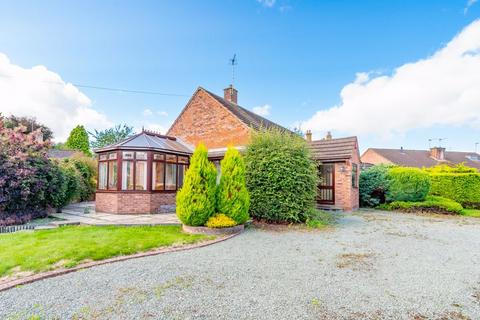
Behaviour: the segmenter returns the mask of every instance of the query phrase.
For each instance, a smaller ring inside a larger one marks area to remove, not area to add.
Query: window
[[[171,162],[176,163],[177,161],[177,157],[175,155],[171,155],[167,154],[166,156],[166,160],[167,162]]]
[[[139,160],[147,160],[147,152],[136,152],[136,159]]]
[[[133,179],[134,175],[133,174],[133,161],[123,161],[122,164],[122,190],[133,190]]]
[[[164,190],[164,163],[155,161],[152,164],[152,190]]]
[[[100,162],[99,165],[99,176],[98,189],[103,190],[107,189],[107,170],[108,170],[107,166],[107,162]]]
[[[101,154],[100,153],[99,158],[100,161],[107,160],[107,155],[105,154]]]
[[[180,164],[178,164],[178,189],[179,189],[183,186],[184,182],[184,178],[186,169],[186,165]]]
[[[115,152],[111,153],[108,155],[108,158],[109,160],[113,160],[117,159],[117,153]]]
[[[166,166],[165,181],[165,190],[176,190],[177,170],[177,165],[172,163],[166,163],[165,166]]]
[[[136,161],[136,164],[135,168],[136,172],[135,185],[135,190],[147,190],[147,162],[145,161]]]
[[[108,189],[112,190],[116,190],[117,188],[117,178],[118,174],[117,169],[117,162],[115,161],[108,161]]]
[[[123,152],[123,159],[126,160],[133,160],[134,158],[134,152]]]
[[[357,164],[352,164],[352,187],[358,187],[358,168]]]

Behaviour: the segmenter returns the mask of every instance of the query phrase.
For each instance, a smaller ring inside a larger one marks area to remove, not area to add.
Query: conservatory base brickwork
[[[139,193],[109,192],[96,192],[96,212],[112,213],[117,214],[147,214],[164,213],[164,208],[168,207],[172,208],[175,204],[176,192],[168,193]]]

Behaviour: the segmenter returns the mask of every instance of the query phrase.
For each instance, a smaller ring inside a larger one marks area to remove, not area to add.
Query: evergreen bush
[[[401,167],[393,167],[388,170],[388,175],[387,175],[389,182],[388,189],[386,193],[386,202],[399,201],[423,201],[429,192],[431,184],[429,174],[419,168]]]
[[[211,216],[215,214],[216,186],[216,180],[217,172],[215,166],[208,159],[208,153],[206,148],[203,144],[199,144],[192,155],[189,168],[186,173],[183,187],[178,191],[176,199],[176,213],[182,223],[191,226],[203,226]]]
[[[381,164],[380,165],[376,165],[365,170],[360,173],[359,184],[360,202],[361,206],[374,207],[380,204],[385,203],[385,195],[388,189],[389,181],[387,177],[389,169],[393,166]]]
[[[221,172],[220,181],[217,190],[217,211],[223,213],[232,219],[238,224],[243,224],[248,220],[249,216],[250,197],[246,187],[245,168],[244,161],[238,150],[232,147],[229,147],[226,152],[224,158],[221,162]]]
[[[288,132],[277,130],[262,130],[252,133],[251,141],[247,148],[245,157],[247,190],[250,194],[250,215],[255,218],[272,222],[305,222],[308,211],[314,208],[318,180],[317,165],[311,156],[310,150],[305,140],[298,136]]]
[[[83,125],[79,125],[72,129],[72,130],[65,144],[66,149],[77,150],[83,152],[85,155],[90,156],[92,155],[90,150],[89,139],[88,134],[86,130]]]

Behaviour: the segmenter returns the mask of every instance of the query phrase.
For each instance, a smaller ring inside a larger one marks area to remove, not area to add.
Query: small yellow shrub
[[[223,228],[232,227],[236,225],[236,222],[232,219],[224,214],[217,214],[217,215],[210,217],[205,225],[206,226],[210,228]]]

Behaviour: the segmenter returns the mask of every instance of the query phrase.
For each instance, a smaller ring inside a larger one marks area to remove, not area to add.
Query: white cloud
[[[468,14],[467,13],[470,7],[474,5],[478,0],[467,0],[467,3],[464,9],[464,14]]]
[[[270,8],[274,6],[276,2],[276,0],[257,0],[257,2],[258,2],[263,5],[263,6],[268,7]]]
[[[358,73],[354,82],[346,85],[341,91],[341,103],[328,109],[319,111],[308,120],[302,123],[302,128],[311,130],[318,133],[333,130],[351,134],[373,134],[379,137],[387,137],[397,134],[402,134],[414,128],[428,128],[436,125],[465,126],[480,128],[480,20],[476,20],[464,29],[445,46],[429,57],[415,62],[405,64],[395,69],[391,75],[379,75],[375,73]]]
[[[252,110],[255,114],[262,116],[268,116],[270,113],[271,106],[267,104],[264,104],[266,105],[254,107]]]
[[[70,132],[76,125],[81,124],[89,128],[103,129],[112,125],[105,115],[93,109],[91,100],[73,85],[63,81],[59,75],[49,70],[44,66],[35,66],[28,70],[12,63],[5,54],[0,53],[0,112],[6,116],[10,115],[35,117],[39,122],[48,126],[53,130],[56,141],[65,141]]]
[[[164,117],[167,117],[168,115],[169,114],[165,111],[157,111],[157,113],[156,111],[157,115]]]
[[[148,109],[143,110],[142,114],[144,115],[142,116],[147,116],[145,117],[153,115],[153,113],[150,109],[146,108]]]

